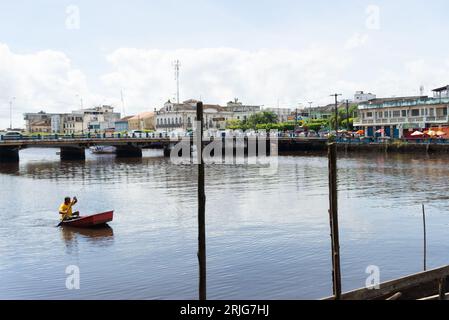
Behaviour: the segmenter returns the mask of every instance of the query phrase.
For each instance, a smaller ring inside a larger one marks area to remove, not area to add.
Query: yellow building
[[[128,120],[128,129],[129,131],[136,130],[155,130],[155,113],[153,112],[144,112],[132,117]]]

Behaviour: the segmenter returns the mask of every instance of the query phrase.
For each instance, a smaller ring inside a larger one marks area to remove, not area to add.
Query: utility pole
[[[335,125],[336,137],[338,134],[338,96],[340,96],[343,94],[332,94],[331,96],[335,97]]]
[[[309,104],[309,118],[312,119],[311,113],[312,111],[312,106],[313,102],[308,102]]]
[[[349,100],[346,100],[346,106],[347,122],[347,128],[348,132],[350,130],[349,121]]]
[[[177,89],[176,98],[177,96],[177,104],[181,103],[180,102],[180,97],[179,82],[180,66],[180,61],[178,60],[176,60],[173,65],[174,65],[175,71],[175,77]]]
[[[14,129],[13,128],[12,125],[12,117],[13,103],[16,98],[17,97],[13,97],[10,101],[10,130]]]
[[[295,113],[295,123],[294,132],[295,130],[294,134],[296,135],[296,132],[298,128],[298,109],[296,106]]]
[[[121,90],[121,99],[122,107],[123,117],[127,116],[126,115],[125,108],[125,103],[124,99],[123,90]]]

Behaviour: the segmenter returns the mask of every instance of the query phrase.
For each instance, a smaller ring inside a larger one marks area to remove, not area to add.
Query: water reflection
[[[61,236],[66,245],[68,253],[77,253],[80,241],[85,241],[96,246],[107,247],[112,246],[114,242],[114,234],[113,230],[114,229],[107,225],[95,228],[76,228],[72,227],[64,226],[60,228],[61,232]]]
[[[18,174],[20,170],[20,166],[18,162],[13,162],[11,163],[0,163],[0,173],[3,174],[14,175]]]
[[[52,282],[56,274],[64,275],[60,265],[82,264],[85,275],[81,298],[170,299],[197,299],[197,192],[196,166],[178,166],[159,156],[136,159],[117,159],[113,156],[88,157],[85,162],[61,162],[53,151],[24,150],[20,165],[0,165],[0,220],[5,222],[0,228],[0,267],[3,277],[0,298],[73,299],[72,294],[59,282]],[[310,154],[312,155],[279,157],[279,169],[276,175],[261,175],[258,167],[245,165],[233,166],[206,166],[208,270],[210,299],[279,299],[318,298],[331,294],[329,239],[327,158]],[[449,198],[449,157],[444,155],[352,154],[341,153],[339,160],[339,199],[341,222],[342,261],[345,291],[365,285],[367,264],[381,267],[383,281],[421,271],[422,228],[421,203],[425,202],[429,217],[429,265],[436,267],[447,264],[449,247],[446,243],[449,220],[447,205]],[[115,209],[117,216],[112,228],[90,230],[67,228],[47,228],[56,224],[58,206],[65,195],[76,195],[80,200],[80,212],[101,212],[105,209]],[[37,272],[40,281],[29,280],[28,275]],[[45,232],[30,231],[30,225]]]

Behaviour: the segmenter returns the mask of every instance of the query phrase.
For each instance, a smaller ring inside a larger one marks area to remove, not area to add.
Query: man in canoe
[[[61,216],[61,221],[65,221],[74,219],[79,217],[79,212],[72,212],[72,208],[78,201],[76,197],[73,198],[73,201],[70,197],[66,197],[63,204],[60,205],[59,209],[59,213]]]

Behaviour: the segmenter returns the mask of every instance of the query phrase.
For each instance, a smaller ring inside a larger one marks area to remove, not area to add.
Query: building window
[[[407,117],[407,110],[402,110],[402,117]]]
[[[420,110],[418,109],[413,109],[411,113],[412,117],[419,117],[420,115]]]
[[[367,112],[366,115],[367,118],[372,118],[373,116],[373,112]]]
[[[397,110],[398,111],[393,111],[393,117],[396,117],[397,118],[401,116],[401,111]]]
[[[387,110],[386,112],[385,110],[384,114],[384,118],[388,118],[389,115]]]

